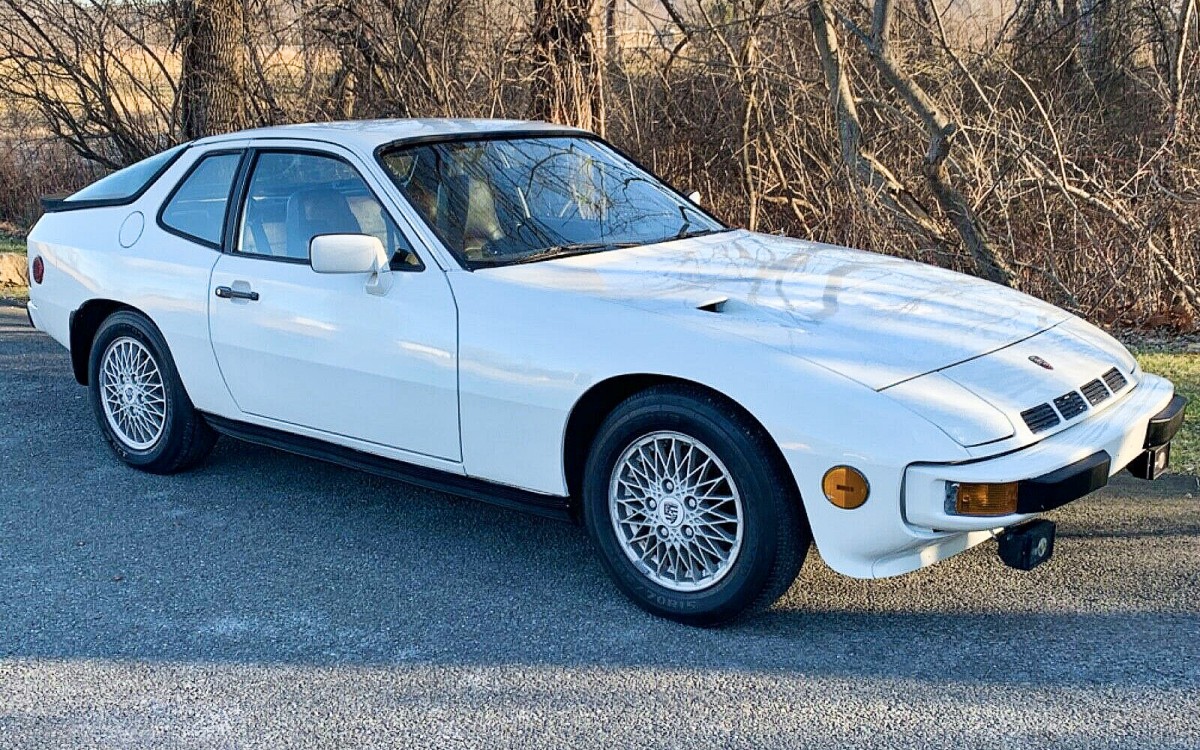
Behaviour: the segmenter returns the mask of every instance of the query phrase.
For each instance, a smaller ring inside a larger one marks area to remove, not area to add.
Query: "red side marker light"
[[[44,276],[44,261],[39,255],[33,259],[31,271],[33,281],[38,284],[42,283]]]

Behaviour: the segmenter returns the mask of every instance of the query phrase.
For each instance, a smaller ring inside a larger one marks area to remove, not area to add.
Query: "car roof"
[[[543,122],[517,120],[485,119],[422,118],[418,119],[385,119],[310,123],[265,127],[208,137],[196,141],[194,145],[207,145],[250,138],[261,139],[296,139],[313,140],[338,144],[370,153],[380,146],[402,140],[513,133],[572,133],[587,134],[587,131]]]

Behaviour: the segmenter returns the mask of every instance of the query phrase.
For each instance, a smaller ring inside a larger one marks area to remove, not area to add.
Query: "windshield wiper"
[[[730,228],[709,228],[692,230],[688,230],[686,225],[680,229],[678,233],[669,239],[674,240],[698,237],[714,234],[732,231]]]
[[[608,242],[582,242],[550,246],[519,257],[496,256],[473,260],[474,264],[482,266],[502,266],[532,263],[572,256],[589,254],[611,250],[663,243],[674,240],[732,231],[730,228],[700,229],[689,231],[684,227],[679,233],[673,236],[648,242],[638,241]]]
[[[496,259],[500,264],[511,265],[537,262],[557,258],[601,252],[614,249],[633,247],[642,243],[630,242],[584,242],[552,246],[512,259]]]

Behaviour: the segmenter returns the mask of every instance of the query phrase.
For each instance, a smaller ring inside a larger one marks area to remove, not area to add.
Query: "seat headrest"
[[[345,196],[336,190],[325,188],[297,191],[289,197],[286,212],[286,244],[288,257],[308,258],[310,238],[318,235],[344,233],[354,234],[361,233],[361,227]]]

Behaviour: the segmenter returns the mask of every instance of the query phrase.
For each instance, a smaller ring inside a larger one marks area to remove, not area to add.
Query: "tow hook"
[[[1042,519],[1035,519],[1006,529],[998,538],[998,554],[1003,563],[1012,568],[1028,571],[1050,559],[1053,553],[1055,533],[1055,523]]]

